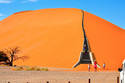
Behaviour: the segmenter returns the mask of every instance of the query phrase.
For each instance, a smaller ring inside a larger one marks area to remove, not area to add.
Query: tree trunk
[[[11,57],[10,66],[13,66],[13,56],[15,55],[11,54]]]
[[[9,66],[13,66],[12,62],[10,62]]]

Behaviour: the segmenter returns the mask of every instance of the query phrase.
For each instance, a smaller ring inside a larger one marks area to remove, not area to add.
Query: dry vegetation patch
[[[20,67],[15,67],[11,68],[11,70],[18,71],[48,71],[48,68],[39,67],[33,66],[35,67],[25,66],[18,66]]]

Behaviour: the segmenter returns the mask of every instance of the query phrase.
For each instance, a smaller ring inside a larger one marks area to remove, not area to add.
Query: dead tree
[[[0,63],[7,65],[10,63],[10,60],[7,55],[4,51],[0,51]]]
[[[19,59],[23,60],[24,62],[24,60],[30,58],[26,56],[19,56],[17,55],[20,51],[19,47],[16,47],[14,48],[5,49],[4,51],[0,51],[0,64],[3,63],[6,65],[13,66],[13,62]]]
[[[10,62],[9,65],[12,66],[13,66],[14,59],[18,57],[17,54],[18,52],[19,54],[20,49],[19,51],[19,47],[14,47],[16,48],[10,48],[5,50],[7,51]]]

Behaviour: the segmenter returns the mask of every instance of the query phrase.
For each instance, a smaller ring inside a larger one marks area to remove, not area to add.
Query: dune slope
[[[80,9],[68,8],[60,8],[56,9],[44,9],[32,11],[28,11],[20,12],[14,14],[1,21],[0,26],[0,48],[1,50],[7,48],[19,47],[21,51],[19,55],[22,56],[28,56],[29,58],[24,61],[20,60],[17,61],[13,64],[20,65],[42,66],[47,67],[68,68],[72,68],[72,67],[77,61],[82,50],[83,43],[84,37],[83,39],[82,24],[82,13]],[[124,45],[125,37],[125,31],[117,26],[105,20],[87,12],[85,12],[85,16],[84,22],[86,33],[87,36],[90,44],[91,49],[99,64],[101,65],[105,62],[107,70],[117,70],[121,65],[123,58],[124,60],[125,54],[124,49],[125,43]],[[87,70],[87,65],[81,64],[83,65],[78,66],[75,70]]]

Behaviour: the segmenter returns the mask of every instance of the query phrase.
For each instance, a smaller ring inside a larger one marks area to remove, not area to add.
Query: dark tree
[[[14,47],[16,48],[12,48],[6,49],[8,56],[8,57],[10,61],[9,65],[12,66],[13,66],[14,59],[17,58],[18,58],[17,53],[19,53],[20,49],[19,51],[19,47]]]
[[[21,60],[25,61],[23,60],[29,58],[26,56],[19,56],[17,55],[20,51],[19,47],[17,47],[13,48],[5,49],[5,51],[0,51],[0,63],[3,62],[4,62],[4,64],[11,66],[13,66],[13,62],[19,59],[23,59]]]
[[[0,63],[8,65],[10,62],[10,60],[7,55],[4,51],[0,51]]]

